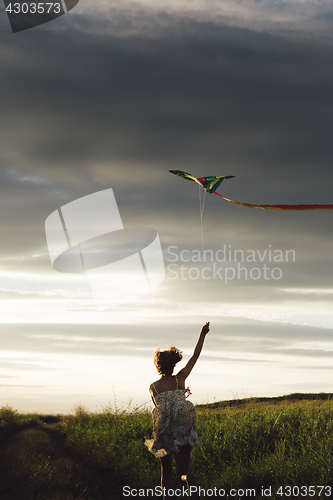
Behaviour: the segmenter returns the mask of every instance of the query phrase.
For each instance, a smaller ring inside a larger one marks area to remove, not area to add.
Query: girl
[[[196,445],[201,444],[196,431],[196,415],[194,405],[185,399],[185,381],[191,372],[201,352],[205,337],[209,330],[210,323],[208,321],[202,328],[193,354],[184,368],[174,377],[173,373],[174,367],[182,358],[182,351],[171,345],[168,350],[163,351],[159,349],[155,352],[154,363],[161,378],[150,386],[149,390],[155,407],[153,411],[153,440],[146,440],[145,444],[152,453],[161,460],[161,484],[164,492],[172,488],[172,457],[176,458],[177,474],[178,478],[187,482],[188,487],[196,484],[193,477],[188,474],[191,450]],[[172,498],[164,493],[164,499]]]

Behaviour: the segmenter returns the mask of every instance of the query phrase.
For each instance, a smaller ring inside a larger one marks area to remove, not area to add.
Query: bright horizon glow
[[[5,333],[10,325],[24,341],[25,349],[31,348],[33,352],[23,351],[18,343],[17,349],[1,350],[2,367],[0,377],[9,381],[2,385],[3,401],[23,411],[56,412],[69,413],[75,404],[83,404],[93,411],[99,407],[108,406],[113,399],[113,387],[120,407],[126,407],[131,399],[133,405],[151,407],[147,388],[158,376],[152,362],[153,352],[161,344],[177,343],[184,353],[183,366],[192,354],[202,318],[211,320],[211,331],[208,335],[202,355],[188,381],[193,393],[191,400],[197,404],[246,396],[276,396],[294,392],[317,392],[330,391],[330,385],[327,381],[330,373],[329,358],[323,365],[323,360],[333,352],[333,340],[295,339],[277,353],[266,351],[261,353],[256,351],[261,344],[253,333],[253,351],[248,348],[242,353],[242,344],[251,346],[249,334],[235,334],[229,328],[237,321],[270,325],[280,325],[281,333],[288,327],[314,327],[317,331],[333,329],[333,313],[325,302],[318,304],[314,311],[310,302],[260,305],[256,304],[224,304],[222,310],[216,310],[216,305],[202,303],[198,317],[198,304],[177,310],[177,305],[171,302],[158,300],[152,295],[145,304],[136,303],[128,305],[135,307],[103,312],[92,310],[72,310],[80,305],[84,307],[82,301],[64,300],[2,300],[0,304],[2,329]],[[178,332],[191,331],[191,338],[180,341],[160,332],[155,340],[149,335],[149,345],[143,345],[141,339],[145,338],[145,324],[159,332],[161,324],[172,333],[178,317]],[[111,329],[101,332],[95,331],[94,325]],[[72,333],[65,333],[61,330],[65,327],[77,329]],[[117,356],[108,353],[112,345],[117,350]],[[35,332],[34,327],[38,324],[46,330]],[[38,345],[50,352],[45,353],[36,351]],[[212,350],[209,345],[219,342],[220,347]],[[313,358],[311,352],[321,352],[321,357]],[[125,335],[118,335],[116,324]],[[120,354],[125,348],[129,355]],[[79,352],[73,355],[68,349]],[[312,378],[314,369],[316,373],[316,379]],[[93,328],[89,335],[86,328]]]

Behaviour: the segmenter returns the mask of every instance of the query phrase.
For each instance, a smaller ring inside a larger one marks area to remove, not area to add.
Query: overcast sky
[[[119,2],[82,0],[70,13],[44,25],[13,35],[2,4],[0,8],[0,144],[1,263],[0,272],[1,343],[0,386],[1,402],[23,410],[66,412],[81,402],[93,410],[117,402],[118,406],[149,404],[148,385],[158,377],[151,359],[157,346],[175,344],[185,352],[180,369],[191,354],[203,323],[212,321],[202,356],[188,380],[196,404],[247,396],[271,396],[300,392],[333,392],[331,380],[333,348],[332,211],[278,211],[251,209],[232,204],[207,193],[203,218],[203,242],[207,258],[204,264],[197,259],[202,247],[198,186],[168,173],[170,169],[184,170],[198,177],[209,175],[235,175],[222,183],[218,191],[229,199],[256,204],[333,203],[332,85],[333,81],[333,8],[331,2],[289,1],[164,1]],[[45,219],[54,211],[73,200],[112,187],[124,226],[149,226],[159,233],[167,277],[155,291],[106,312],[97,310],[85,275],[57,273],[52,267],[45,238]]]

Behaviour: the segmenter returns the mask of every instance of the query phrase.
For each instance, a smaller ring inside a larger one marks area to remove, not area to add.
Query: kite
[[[333,204],[304,204],[290,205],[284,204],[264,205],[260,205],[240,202],[226,198],[220,194],[215,191],[225,179],[233,178],[236,176],[225,176],[205,177],[197,178],[186,172],[177,170],[170,170],[169,172],[181,177],[195,182],[205,189],[205,193],[207,192],[212,193],[222,198],[227,201],[235,204],[252,208],[268,209],[279,210],[333,210]],[[199,208],[201,212],[204,208]]]
[[[210,192],[211,193],[215,193],[216,190],[220,185],[224,179],[234,178],[236,176],[221,176],[207,177],[197,178],[188,173],[182,171],[176,170],[170,170],[168,171],[176,175],[187,179],[195,182],[206,189],[206,191]]]

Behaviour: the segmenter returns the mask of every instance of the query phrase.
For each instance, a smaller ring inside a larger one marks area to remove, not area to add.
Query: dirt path
[[[65,446],[64,437],[58,424],[44,425],[20,431],[5,440],[0,447],[0,500],[118,500],[123,499],[121,486],[114,484],[107,478],[108,472],[95,472],[81,460],[69,449]]]

